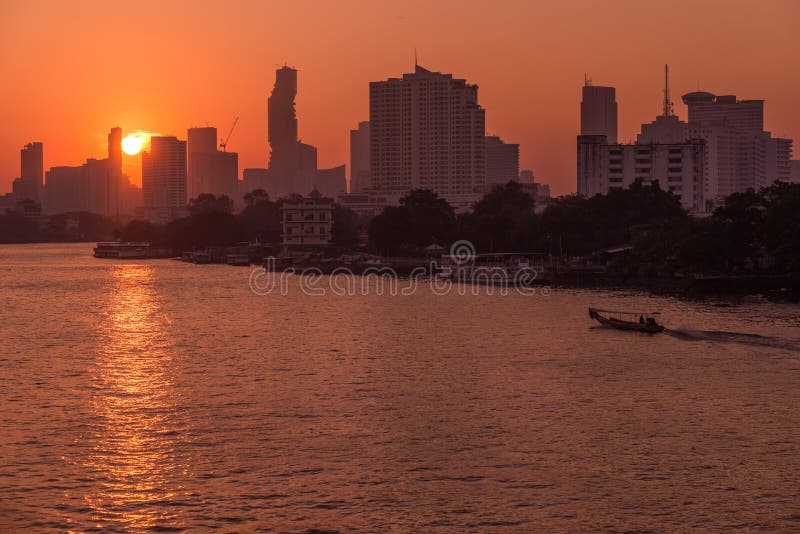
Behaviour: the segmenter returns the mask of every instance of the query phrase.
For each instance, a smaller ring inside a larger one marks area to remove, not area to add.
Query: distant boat
[[[607,310],[589,307],[589,316],[600,323],[617,329],[643,332],[648,333],[659,333],[664,330],[664,326],[658,324],[654,316],[659,312],[644,312],[622,311]]]
[[[174,255],[171,250],[162,248],[153,248],[150,243],[144,242],[98,242],[95,247],[93,253],[94,257],[99,258],[124,259],[142,259],[165,258],[171,257]]]

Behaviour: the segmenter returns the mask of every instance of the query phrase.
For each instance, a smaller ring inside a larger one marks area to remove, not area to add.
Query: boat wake
[[[664,333],[679,339],[683,339],[689,341],[711,341],[725,343],[733,343],[784,349],[797,352],[800,352],[800,340],[771,337],[757,334],[709,330],[693,330],[682,326],[675,329],[665,329]]]

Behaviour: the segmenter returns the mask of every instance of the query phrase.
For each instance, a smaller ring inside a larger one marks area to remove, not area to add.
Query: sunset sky
[[[575,137],[578,131],[580,90],[585,72],[599,85],[616,85],[621,141],[634,139],[641,123],[651,121],[661,110],[664,63],[669,63],[676,112],[686,118],[680,95],[696,89],[766,100],[766,128],[776,135],[800,139],[800,2],[743,0],[646,2],[638,1],[376,1],[215,1],[139,0],[133,2],[0,0],[0,193],[8,191],[19,172],[19,150],[27,141],[43,141],[45,166],[81,164],[87,157],[105,157],[106,134],[111,126],[175,135],[185,139],[187,127],[211,125],[224,137],[236,116],[241,117],[227,149],[238,152],[240,168],[267,166],[267,101],[276,68],[286,63],[299,69],[298,113],[301,139],[318,147],[320,167],[349,163],[348,132],[368,116],[368,83],[411,71],[415,46],[425,68],[454,74],[479,85],[479,101],[486,110],[486,132],[521,145],[521,168],[532,168],[538,180],[552,184],[554,195],[575,191]],[[137,158],[128,158],[126,168],[138,183]]]

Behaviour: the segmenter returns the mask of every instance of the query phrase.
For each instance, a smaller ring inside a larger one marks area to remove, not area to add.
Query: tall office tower
[[[505,184],[511,181],[518,181],[520,173],[519,170],[519,144],[504,143],[498,136],[486,136],[486,183],[487,187]]]
[[[479,198],[486,183],[484,110],[478,103],[478,87],[448,74],[433,72],[416,65],[414,73],[378,82],[370,82],[370,164],[372,188],[379,192],[405,192],[415,189],[431,189],[457,207],[467,207]]]
[[[350,193],[358,193],[370,188],[370,123],[366,121],[359,122],[358,129],[350,131]]]
[[[298,123],[295,110],[295,97],[297,93],[297,70],[289,67],[285,66],[276,70],[276,81],[268,101],[268,139],[271,150],[269,165],[269,169],[274,181],[281,185],[281,189],[291,193],[295,191],[294,183],[298,175],[300,162],[300,148],[298,144]]]
[[[142,200],[146,219],[156,222],[167,222],[181,216],[185,211],[187,200],[186,195],[187,161],[186,142],[173,137],[161,137],[155,136],[150,139],[151,151],[142,153]]]
[[[590,136],[601,135],[606,137],[609,144],[617,144],[617,103],[615,99],[615,87],[592,86],[591,81],[586,80],[582,89],[581,114],[581,134]]]
[[[121,145],[122,139],[122,132],[120,127],[113,127],[108,135],[108,150],[109,168],[112,174],[116,177],[122,177],[122,149]]]
[[[217,129],[213,127],[201,127],[199,128],[189,128],[187,132],[187,199],[193,199],[202,194],[225,195],[238,202],[238,154],[233,152],[225,152],[217,150]]]
[[[20,152],[20,158],[21,170],[20,177],[13,182],[13,191],[17,200],[24,200],[28,199],[38,201],[42,200],[43,179],[44,175],[43,166],[43,144],[40,142],[32,142],[24,146]]]
[[[60,166],[50,168],[46,173],[44,210],[49,215],[71,212],[89,211],[88,187],[86,181],[86,177],[83,166]]]
[[[203,158],[202,154],[209,154],[217,152],[217,129],[214,127],[197,127],[195,128],[189,128],[187,132],[187,199],[195,198],[202,193],[207,193],[211,191],[205,191],[203,182],[208,179],[208,173],[209,157]]]
[[[108,137],[108,161],[107,165],[108,177],[108,194],[106,202],[106,209],[105,214],[113,216],[117,216],[122,212],[120,194],[124,192],[127,179],[123,174],[122,169],[122,150],[121,146],[122,136],[121,128],[115,127],[110,130]]]

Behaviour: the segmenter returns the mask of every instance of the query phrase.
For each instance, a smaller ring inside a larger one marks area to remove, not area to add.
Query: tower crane
[[[239,118],[238,116],[237,116],[234,121],[228,134],[224,141],[221,140],[219,146],[221,150],[221,151],[225,152],[229,140],[238,122]]]

